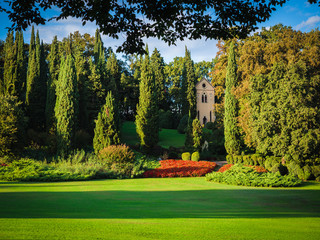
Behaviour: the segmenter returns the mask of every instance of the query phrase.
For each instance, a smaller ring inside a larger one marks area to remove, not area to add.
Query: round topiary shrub
[[[181,155],[182,159],[183,160],[191,160],[191,154],[189,152],[186,152],[182,153],[182,157]]]
[[[191,158],[192,161],[199,161],[200,159],[200,154],[197,150],[196,152],[193,152]]]

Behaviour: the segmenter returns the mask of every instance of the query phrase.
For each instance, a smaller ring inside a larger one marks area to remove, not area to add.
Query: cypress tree
[[[45,110],[46,118],[46,127],[47,131],[54,130],[54,112],[56,97],[56,90],[55,90],[58,79],[60,67],[59,47],[58,44],[57,36],[55,36],[51,44],[50,52],[48,56],[49,66],[49,74],[47,86],[46,108]]]
[[[157,101],[159,106],[159,109],[168,109],[168,105],[166,101],[165,88],[165,84],[164,65],[164,61],[160,54],[160,52],[155,48],[152,54],[151,59],[151,63],[153,70],[155,78],[155,82],[158,99]]]
[[[200,121],[196,118],[195,118],[192,123],[193,135],[193,145],[194,151],[198,151],[199,152],[201,151],[202,141],[202,127]]]
[[[60,69],[59,77],[58,81],[56,85],[56,97],[55,112],[56,124],[57,146],[58,153],[62,154],[70,152],[73,147],[74,136],[76,129],[76,124],[78,109],[75,109],[79,106],[77,102],[78,98],[76,75],[73,57],[69,54],[66,59],[62,58]]]
[[[240,154],[240,138],[239,129],[237,125],[237,101],[232,91],[236,85],[237,81],[237,67],[234,48],[234,44],[232,41],[229,50],[228,61],[226,79],[225,102],[224,130],[225,138],[225,148],[228,154]]]
[[[188,87],[186,76],[186,72],[185,65],[183,62],[183,66],[181,72],[182,72],[181,76],[180,87],[180,92],[179,96],[180,100],[181,115],[184,116],[189,114],[189,105],[187,99],[187,85]]]
[[[120,87],[120,82],[121,74],[119,68],[118,62],[115,54],[111,51],[109,53],[109,57],[106,64],[106,68],[108,76],[108,84],[107,89],[112,92],[116,99],[117,99],[118,94],[118,90]]]
[[[44,60],[44,53],[43,46],[40,45],[39,31],[37,31],[35,42],[34,39],[34,28],[32,28],[31,40],[29,50],[29,59],[27,77],[27,89],[26,96],[27,114],[29,118],[29,126],[30,128],[42,130],[45,124],[45,114],[46,92],[46,64]]]
[[[16,47],[16,67],[17,91],[18,99],[23,102],[25,101],[26,82],[27,64],[26,59],[26,55],[24,49],[24,43],[23,32],[21,31],[17,31],[16,34],[16,39],[15,43]]]
[[[137,105],[136,126],[136,130],[138,134],[140,139],[140,143],[141,147],[149,149],[156,145],[158,143],[159,135],[159,117],[157,99],[157,94],[156,92],[154,75],[151,67],[148,49],[146,49],[147,53],[144,58],[141,69],[141,76],[139,88],[140,88],[139,104]]]
[[[101,80],[105,88],[107,85],[107,83],[105,83],[106,64],[105,54],[103,44],[99,30],[97,29],[95,34],[94,53],[94,62],[97,68],[97,70],[101,77]]]
[[[106,98],[106,104],[102,107],[100,112],[96,121],[96,125],[94,130],[94,134],[93,145],[95,153],[98,154],[100,150],[108,146],[112,145],[116,145],[120,144],[119,134],[120,136],[119,127],[119,119],[117,105],[115,104],[115,100],[112,95],[112,91],[109,91]]]
[[[15,52],[14,39],[13,32],[9,31],[11,32],[8,32],[6,40],[4,46],[5,57],[4,60],[4,71],[3,80],[4,82],[2,88],[2,93],[8,95],[17,95],[16,83],[17,81],[15,72],[16,70],[16,56]]]
[[[98,70],[97,71],[97,66],[93,63],[91,59],[89,59],[89,64],[90,74],[88,77],[87,87],[89,92],[87,108],[88,112],[88,116],[89,120],[91,120],[89,123],[89,128],[93,133],[94,127],[94,119],[97,119],[98,114],[103,104],[105,97],[105,89],[104,89],[101,76]]]
[[[195,84],[196,78],[194,70],[194,64],[191,58],[190,52],[185,47],[185,60],[184,58],[185,64],[185,77],[187,85],[187,91],[186,93],[188,105],[188,110],[190,111],[190,115],[192,119],[196,118],[196,95]]]
[[[186,134],[185,145],[186,152],[187,151],[193,151],[193,143],[194,145],[193,138],[193,128],[192,124],[193,122],[191,117],[191,113],[189,110],[188,121],[187,126],[185,134]]]

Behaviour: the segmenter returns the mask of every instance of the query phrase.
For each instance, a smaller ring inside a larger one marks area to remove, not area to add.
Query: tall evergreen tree
[[[15,43],[16,49],[16,72],[17,85],[16,87],[17,91],[18,99],[23,102],[25,101],[26,82],[27,64],[26,59],[26,55],[24,49],[24,43],[23,32],[21,31],[17,31],[16,34],[16,39]]]
[[[78,96],[76,74],[73,57],[69,54],[66,59],[62,58],[60,69],[59,77],[58,81],[56,85],[56,96],[55,113],[56,123],[57,145],[57,150],[59,154],[68,153],[73,147],[75,131],[76,131],[76,125],[78,109],[78,102],[77,104]]]
[[[37,31],[35,42],[34,39],[34,28],[32,28],[31,40],[29,50],[29,57],[27,77],[27,89],[26,96],[27,114],[29,118],[29,126],[30,128],[42,130],[45,124],[45,114],[46,92],[46,64],[44,60],[41,60],[44,58],[43,47],[41,47],[40,42],[39,31]]]
[[[237,101],[233,93],[233,89],[236,87],[237,81],[237,67],[234,47],[234,43],[231,41],[228,58],[228,62],[226,78],[225,102],[225,111],[224,124],[225,144],[225,148],[228,154],[239,154],[241,146],[239,129],[237,125]]]
[[[84,40],[79,32],[75,32],[74,34],[70,34],[70,39],[72,42],[72,54],[74,58],[77,78],[77,86],[79,93],[79,127],[82,129],[88,129],[89,118],[88,115],[88,106],[87,106],[89,90],[88,89],[88,78],[89,66],[84,55],[85,49],[85,45],[83,44]]]
[[[4,70],[2,92],[3,94],[12,95],[17,95],[16,83],[17,81],[15,72],[16,70],[16,59],[13,32],[9,31],[11,32],[8,32],[4,47],[5,56],[4,63]]]
[[[188,106],[188,111],[190,111],[190,115],[192,119],[196,118],[196,95],[195,84],[196,78],[194,70],[194,64],[191,58],[190,52],[187,50],[187,46],[185,49],[185,59],[184,57],[185,65],[185,77],[187,85],[187,91],[186,91]]]
[[[160,52],[155,48],[151,56],[151,63],[153,70],[155,78],[155,82],[158,100],[157,101],[159,105],[159,109],[163,109],[166,110],[170,109],[167,107],[169,107],[166,100],[165,84],[164,65],[164,61],[160,54]]]
[[[106,61],[104,48],[100,33],[98,29],[97,29],[95,34],[94,53],[94,62],[97,67],[97,70],[101,77],[101,80],[105,87],[107,86],[107,83],[105,82],[106,66]]]
[[[48,56],[49,66],[49,74],[47,86],[46,108],[45,110],[46,116],[46,127],[47,131],[54,130],[54,112],[56,97],[56,86],[58,79],[60,67],[60,61],[59,48],[58,43],[57,36],[55,36],[51,44],[50,52]]]
[[[116,99],[118,98],[118,91],[120,87],[120,81],[121,75],[119,65],[115,54],[111,51],[109,53],[109,57],[107,60],[106,67],[108,79],[108,84],[107,89],[112,92]]]
[[[191,111],[189,111],[188,120],[185,135],[186,133],[185,143],[185,147],[186,151],[193,151],[193,143],[194,145],[193,138],[193,128],[192,124],[193,122],[191,116]]]
[[[97,67],[92,61],[90,58],[89,61],[90,74],[88,77],[87,87],[89,92],[88,101],[87,107],[89,120],[90,120],[89,125],[89,130],[93,132],[94,128],[94,120],[97,119],[98,114],[103,104],[105,97],[105,89],[103,86],[102,79]]]
[[[193,145],[194,151],[199,151],[200,153],[203,142],[202,131],[202,127],[200,121],[196,118],[195,118],[192,123],[193,135]]]
[[[150,61],[148,49],[146,49],[147,53],[144,58],[141,69],[141,78],[139,87],[140,89],[139,103],[137,107],[136,124],[136,129],[140,139],[140,143],[141,147],[149,149],[156,145],[158,143],[159,135],[159,118],[157,98],[154,76]]]
[[[101,112],[100,112],[96,121],[96,125],[94,130],[94,134],[93,145],[95,153],[98,154],[100,150],[108,146],[113,145],[117,145],[121,143],[119,138],[120,134],[119,125],[119,118],[117,104],[116,106],[115,101],[110,90],[107,95],[105,105],[101,108]]]

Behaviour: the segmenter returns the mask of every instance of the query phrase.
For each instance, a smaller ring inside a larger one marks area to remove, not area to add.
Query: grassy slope
[[[176,147],[180,147],[184,146],[185,139],[185,135],[184,134],[180,134],[176,131],[178,130],[170,129],[162,129],[159,133],[159,145],[165,148],[169,148],[171,146]],[[126,143],[128,145],[134,145],[139,142],[134,122],[130,122],[128,121],[123,123],[121,128],[122,142]]]
[[[319,239],[320,233],[320,184],[313,183],[300,188],[286,189],[276,189],[254,188],[231,186],[207,182],[202,178],[177,178],[175,179],[144,179],[122,180],[106,180],[82,182],[50,183],[10,183],[0,182],[0,239],[167,239],[216,239],[291,239]]]

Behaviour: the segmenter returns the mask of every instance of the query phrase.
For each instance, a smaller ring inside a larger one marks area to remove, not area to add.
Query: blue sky
[[[316,4],[311,5],[305,0],[289,0],[283,7],[279,7],[276,12],[274,12],[268,21],[259,25],[259,28],[273,26],[280,23],[287,26],[292,26],[293,29],[307,32],[320,27],[320,7]],[[184,56],[184,48],[186,45],[191,52],[192,59],[196,62],[203,61],[210,61],[216,56],[217,48],[216,46],[217,40],[196,40],[192,41],[188,40],[177,42],[176,46],[168,46],[167,44],[156,39],[148,39],[145,41],[149,44],[149,49],[152,50],[156,47],[164,58],[167,63],[173,60],[174,57],[179,56]],[[60,40],[71,32],[78,31],[82,34],[87,33],[94,35],[97,26],[93,23],[89,23],[82,27],[81,20],[73,18],[69,18],[65,20],[53,21],[45,25],[36,26],[35,28],[39,30],[41,39],[45,42],[50,43],[56,34]],[[5,13],[0,13],[0,19],[1,23],[0,32],[0,39],[5,40],[7,32],[6,27],[12,26]],[[102,36],[105,46],[109,47],[110,45],[114,50],[122,43],[117,40],[104,36]],[[29,28],[24,32],[25,42],[29,42],[31,28]],[[46,13],[47,16],[57,15],[57,11],[53,9]],[[2,5],[4,0],[0,0]],[[121,54],[116,55],[121,56]]]

